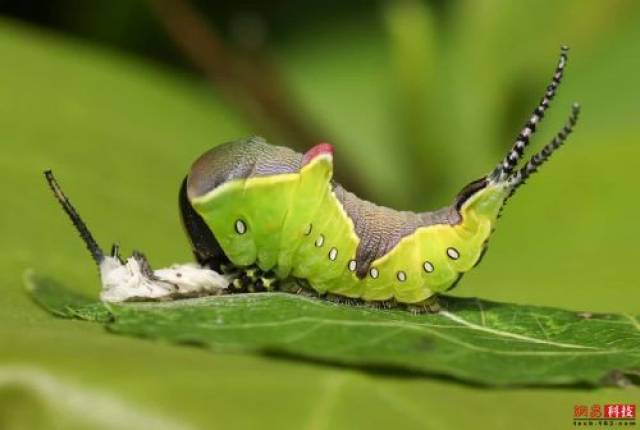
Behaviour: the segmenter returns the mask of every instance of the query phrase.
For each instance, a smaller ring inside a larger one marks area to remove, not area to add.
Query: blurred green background
[[[639,313],[640,293],[637,271],[640,205],[637,198],[640,122],[640,3],[632,1],[361,1],[187,2],[163,0],[0,2],[0,181],[2,188],[0,274],[0,428],[233,428],[324,429],[385,428],[461,429],[570,428],[575,404],[639,402],[639,389],[526,388],[493,390],[440,380],[366,374],[357,371],[249,355],[217,355],[198,349],[115,336],[92,324],[55,319],[35,306],[24,292],[22,277],[29,267],[95,297],[98,289],[96,274],[85,250],[47,190],[40,172],[51,167],[103,245],[119,239],[125,251],[143,249],[156,267],[191,258],[178,218],[177,189],[191,162],[203,151],[222,142],[256,133],[301,151],[324,139],[336,145],[337,178],[366,198],[401,209],[424,210],[445,205],[464,184],[488,172],[506,150],[541,95],[555,65],[560,43],[572,47],[564,84],[533,145],[540,147],[564,121],[573,100],[584,105],[581,121],[566,147],[509,202],[483,262],[454,292],[459,295],[593,311]]]

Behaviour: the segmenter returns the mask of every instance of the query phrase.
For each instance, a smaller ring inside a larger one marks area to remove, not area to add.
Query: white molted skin
[[[184,297],[196,297],[217,294],[226,289],[229,283],[228,279],[216,272],[193,263],[177,265],[153,271],[153,277],[148,276],[142,269],[139,261],[133,257],[129,257],[123,265],[117,257],[105,256],[100,264],[100,273],[103,287],[100,296],[102,301],[107,302],[142,301],[156,301],[169,300]]]

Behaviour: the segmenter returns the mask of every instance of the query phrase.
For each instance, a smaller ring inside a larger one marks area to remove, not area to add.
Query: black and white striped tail
[[[546,162],[555,151],[562,146],[568,137],[572,132],[574,127],[577,123],[580,112],[580,106],[575,102],[572,107],[572,112],[564,126],[542,150],[532,156],[524,167],[517,171],[510,179],[513,185],[512,192],[518,187],[524,183],[529,176],[536,172],[539,167]]]
[[[562,46],[561,49],[559,61],[546,92],[521,131],[518,135],[513,146],[502,161],[488,178],[493,181],[503,181],[509,177],[523,155],[526,147],[529,143],[531,137],[535,132],[537,125],[543,118],[546,110],[549,106],[554,97],[562,79],[567,60],[568,46]]]

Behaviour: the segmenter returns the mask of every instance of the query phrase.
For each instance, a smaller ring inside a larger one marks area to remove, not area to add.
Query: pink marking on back
[[[310,162],[315,158],[319,156],[324,154],[328,154],[333,157],[334,150],[332,145],[328,143],[321,143],[316,145],[310,149],[304,154],[302,162],[302,166],[304,166]]]

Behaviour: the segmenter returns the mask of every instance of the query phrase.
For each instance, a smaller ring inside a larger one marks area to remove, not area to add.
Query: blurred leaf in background
[[[96,273],[73,231],[49,195],[40,172],[52,167],[103,244],[119,239],[127,252],[133,247],[145,250],[156,266],[191,259],[177,215],[177,189],[192,160],[211,146],[249,134],[265,134],[274,142],[305,148],[317,142],[284,142],[262,121],[253,121],[181,57],[145,2],[4,2],[0,7],[9,16],[0,22],[0,133],[2,145],[0,168],[4,207],[1,217],[0,286],[0,428],[115,428],[113,423],[87,423],[84,409],[56,418],[57,402],[72,392],[93,393],[146,416],[161,416],[178,426],[240,428],[391,428],[567,428],[575,404],[637,402],[639,390],[534,389],[489,390],[431,379],[365,374],[352,370],[249,355],[211,354],[200,350],[114,336],[89,323],[53,319],[31,303],[21,287],[24,270],[32,267],[88,294],[97,294]],[[584,116],[567,146],[508,204],[482,265],[464,279],[455,294],[496,300],[594,311],[638,313],[640,298],[636,271],[639,207],[636,194],[640,100],[640,4],[632,1],[545,1],[525,3],[463,0],[452,2],[221,2],[196,4],[233,54],[250,59],[253,51],[237,41],[237,16],[254,16],[266,32],[261,49],[305,114],[336,142],[337,156],[349,160],[351,168],[336,175],[348,185],[351,176],[365,188],[363,195],[383,204],[414,210],[444,206],[465,183],[488,172],[507,148],[545,88],[562,42],[572,46],[565,82],[534,143],[538,148],[561,124],[573,100],[583,103]],[[53,392],[42,387],[72,387]]]

